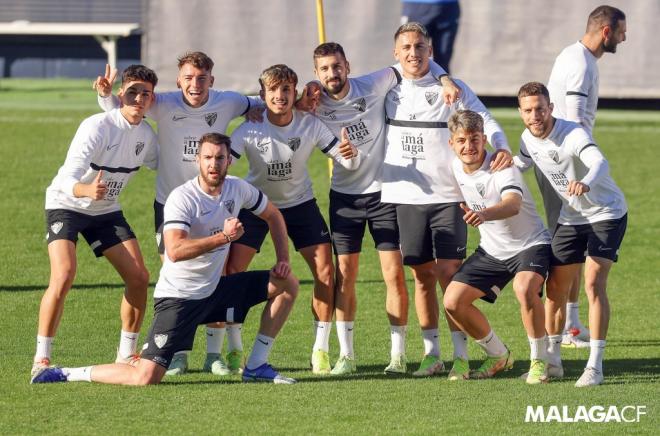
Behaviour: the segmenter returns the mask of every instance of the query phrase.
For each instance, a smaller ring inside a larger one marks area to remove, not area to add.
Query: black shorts
[[[162,237],[164,217],[164,205],[154,200],[153,206],[154,212],[154,220],[155,236],[159,255],[164,255],[165,251],[164,242]]]
[[[137,238],[136,237],[126,220],[122,212],[118,211],[100,215],[89,215],[65,209],[46,210],[47,243],[63,239],[77,243],[79,232],[83,236],[92,249],[96,257],[102,257],[104,251],[124,241]]]
[[[141,353],[141,358],[150,360],[166,368],[168,367],[175,352],[192,349],[196,330],[198,325],[216,322],[234,322],[241,323],[245,320],[250,308],[267,300],[269,277],[270,271],[249,271],[221,277],[220,281],[213,294],[203,299],[197,300],[174,298],[156,298],[154,302],[154,318]]]
[[[490,255],[480,247],[462,264],[459,270],[451,280],[463,283],[481,290],[486,295],[480,298],[490,303],[494,303],[501,291],[519,272],[528,271],[536,272],[545,279],[549,270],[551,255],[551,249],[549,244],[541,244],[533,246],[506,260],[500,260]]]
[[[443,203],[441,204],[417,205],[397,204],[396,208],[403,261],[404,265],[420,265],[436,259],[462,259],[466,258],[467,228],[462,218],[464,214],[458,203]]]
[[[399,250],[399,236],[395,205],[380,202],[381,192],[365,194],[345,194],[330,190],[330,227],[335,254],[351,254],[360,252],[366,224],[369,226],[369,230],[377,250],[384,251],[392,251]]]
[[[283,216],[287,228],[287,232],[297,251],[303,248],[330,242],[329,231],[314,198],[299,205],[288,208],[279,209]],[[266,222],[246,209],[242,209],[238,216],[245,230],[244,235],[235,242],[239,244],[245,245],[259,251],[269,230]]]
[[[618,258],[618,251],[622,242],[627,226],[627,214],[618,219],[601,221],[595,223],[580,225],[558,225],[552,240],[552,265],[565,265],[585,262],[586,256],[604,258],[616,262]]]

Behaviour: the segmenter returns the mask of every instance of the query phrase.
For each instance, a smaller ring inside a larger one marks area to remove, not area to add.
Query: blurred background
[[[316,0],[0,0],[0,78],[17,77],[44,78],[65,77],[90,79],[103,72],[108,55],[99,41],[108,40],[109,36],[66,34],[78,32],[73,23],[108,23],[133,25],[128,36],[115,36],[117,64],[120,69],[132,63],[141,62],[156,70],[160,78],[159,90],[174,89],[177,71],[176,57],[189,50],[203,50],[215,60],[215,87],[249,93],[258,89],[257,77],[264,68],[276,63],[286,63],[297,71],[301,81],[313,79],[312,51],[318,43]],[[532,80],[546,82],[555,58],[564,47],[580,39],[584,31],[588,14],[604,0],[462,0],[460,22],[451,65],[452,75],[466,81],[481,97],[512,97],[522,83]],[[660,20],[660,0],[610,0],[608,4],[621,8],[627,15],[627,41],[619,46],[616,55],[606,54],[600,61],[600,99],[646,100],[636,102],[644,106],[656,106],[660,97],[660,41],[655,28]],[[326,40],[338,42],[344,46],[354,76],[381,68],[393,62],[393,34],[400,24],[401,4],[399,0],[324,0]],[[30,26],[19,26],[26,23],[57,23],[58,35],[30,34]],[[87,28],[82,32],[95,33]]]

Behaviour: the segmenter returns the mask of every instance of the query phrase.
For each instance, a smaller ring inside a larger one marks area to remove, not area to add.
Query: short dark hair
[[[228,153],[231,153],[231,141],[230,137],[221,133],[217,132],[209,132],[201,136],[199,141],[199,145],[197,149],[197,154],[199,154],[202,148],[202,144],[207,142],[216,145],[225,145],[227,149]]]
[[[131,65],[124,70],[122,74],[122,84],[137,80],[146,82],[151,83],[154,89],[158,81],[156,73],[152,70],[143,65],[133,64],[135,65]]]
[[[394,39],[395,43],[400,35],[404,33],[411,32],[415,32],[419,34],[425,38],[426,42],[430,44],[431,40],[430,35],[424,25],[418,22],[408,22],[408,23],[401,25],[397,30],[394,35]]]
[[[613,30],[617,30],[620,21],[625,21],[626,19],[625,13],[618,8],[607,5],[601,5],[592,11],[588,17],[587,28],[587,32],[596,31],[608,25]]]
[[[483,118],[476,112],[469,110],[457,110],[450,118],[448,122],[448,127],[451,135],[454,135],[460,128],[467,132],[475,132],[484,133],[484,126]]]
[[[530,96],[536,96],[543,95],[547,100],[549,104],[550,98],[549,92],[545,85],[539,82],[529,82],[523,85],[522,85],[518,92],[517,98],[519,103],[522,98]]]
[[[293,83],[295,88],[298,82],[297,74],[291,68],[284,64],[277,64],[269,67],[263,71],[259,78],[259,83],[262,90],[266,90],[266,86],[276,86],[284,82],[288,82]]]
[[[346,58],[343,47],[339,44],[335,42],[329,42],[318,45],[314,51],[313,55],[314,59],[331,55],[339,53],[343,57],[344,61]]]
[[[214,64],[213,60],[208,56],[204,53],[199,51],[194,51],[192,52],[187,52],[182,56],[178,58],[178,68],[181,69],[185,64],[190,64],[196,68],[209,71],[210,72],[212,71]]]

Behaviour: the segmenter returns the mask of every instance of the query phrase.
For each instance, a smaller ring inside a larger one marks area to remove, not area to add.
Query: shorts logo
[[[145,144],[144,142],[137,142],[135,149],[135,152],[136,156],[140,154],[144,148]]]
[[[466,247],[464,246],[462,247],[457,247],[456,249],[457,253],[458,253],[462,252],[466,250]]]
[[[156,334],[154,337],[154,341],[155,345],[159,348],[161,348],[166,344],[168,337],[168,335],[164,334]]]
[[[433,105],[437,100],[439,95],[438,92],[432,92],[428,91],[425,93],[425,97],[429,105]]]
[[[327,236],[330,233],[327,231],[321,231],[320,235],[323,237]]]
[[[548,151],[548,155],[555,163],[559,163],[559,157],[557,151],[554,150],[550,150]]]
[[[209,126],[210,127],[216,122],[217,118],[217,112],[213,112],[215,113],[210,113],[205,115],[205,120]]]
[[[300,147],[301,142],[301,138],[299,137],[295,137],[293,138],[289,138],[288,141],[288,145],[290,149],[294,152]]]
[[[63,226],[63,222],[59,221],[54,223],[50,226],[51,231],[55,234],[57,235],[62,228]]]
[[[260,152],[261,153],[266,153],[269,149],[270,140],[266,139],[262,142],[261,141],[257,143],[256,147]]]
[[[536,264],[532,262],[530,262],[529,266],[532,267],[538,267],[542,268],[544,266],[542,265]]]
[[[485,185],[482,183],[477,183],[475,186],[477,191],[480,195],[483,198],[485,194]]]
[[[602,245],[601,244],[598,248],[599,251],[608,251],[613,249],[610,247],[606,247]]]
[[[228,213],[233,213],[235,203],[234,200],[228,200],[224,202],[225,208],[230,212]]]
[[[354,103],[352,105],[353,108],[361,112],[365,112],[366,106],[366,102],[364,98],[362,98],[360,99]]]
[[[162,233],[158,232],[160,233],[156,233],[155,237],[156,237],[157,246],[160,246],[162,237]]]

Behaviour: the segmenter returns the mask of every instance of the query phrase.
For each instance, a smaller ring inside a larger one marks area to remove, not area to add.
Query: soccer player
[[[349,78],[350,67],[341,44],[330,42],[319,45],[314,52],[315,73],[319,82],[308,83],[308,88],[313,92],[313,84],[322,86],[315,113],[338,138],[344,128],[350,140],[362,152],[361,164],[357,170],[347,170],[340,165],[333,166],[330,195],[330,230],[338,264],[335,299],[337,333],[340,346],[340,356],[332,370],[332,375],[344,375],[357,371],[353,344],[354,324],[356,309],[356,283],[359,266],[359,258],[366,224],[368,226],[378,252],[382,272],[387,291],[386,308],[391,328],[391,354],[393,358],[402,354],[408,313],[408,297],[400,252],[396,211],[393,205],[380,202],[380,177],[384,155],[385,139],[385,122],[384,103],[387,92],[401,81],[401,75],[395,68],[390,67],[356,78]],[[430,68],[438,74],[447,86],[443,88],[443,94],[450,100],[458,90],[438,64],[432,63]],[[329,331],[329,324],[321,326]]]
[[[159,252],[162,258],[164,251],[162,240],[163,206],[171,191],[196,175],[198,170],[195,160],[200,137],[209,130],[224,133],[230,121],[253,110],[263,112],[263,105],[259,99],[246,97],[233,91],[220,91],[212,89],[214,78],[212,73],[214,62],[203,52],[188,52],[178,59],[177,86],[181,91],[156,94],[155,102],[146,115],[157,122],[160,150],[154,206],[154,221]],[[221,376],[239,372],[243,362],[243,353],[240,324],[232,324],[226,330],[224,324],[207,325],[207,354],[203,370]],[[106,111],[118,106],[119,102],[110,95],[115,72],[107,66],[105,76],[99,76],[93,86],[98,90],[100,106]],[[178,375],[187,372],[189,350],[180,350],[174,357],[168,375]],[[228,339],[228,352],[225,359],[221,353],[226,332]]]
[[[593,135],[598,98],[599,76],[597,61],[606,53],[616,53],[617,45],[626,40],[626,18],[622,10],[609,6],[599,6],[590,13],[587,24],[586,31],[581,40],[565,48],[556,59],[549,79],[548,86],[551,101],[554,105],[553,116],[581,124],[589,134]],[[566,324],[563,336],[563,346],[589,347],[589,331],[579,319],[579,296],[581,271],[578,271],[569,289],[568,300],[566,308]],[[556,227],[561,205],[561,200],[539,169],[535,167],[536,178],[543,195],[548,227],[552,232]]]
[[[80,381],[133,385],[157,384],[161,381],[175,352],[192,346],[197,325],[217,321],[243,321],[251,307],[265,301],[258,334],[242,376],[243,382],[262,381],[291,385],[295,380],[279,374],[267,361],[276,336],[286,320],[294,304],[298,289],[298,282],[290,270],[286,229],[281,214],[261,192],[241,179],[227,175],[227,169],[231,163],[230,138],[217,132],[201,136],[196,157],[200,175],[172,191],[165,204],[163,234],[166,252],[154,295],[154,319],[140,357],[130,362],[75,368],[43,367],[32,379],[33,383]],[[236,214],[243,208],[250,208],[266,222],[271,232],[276,252],[276,265],[269,271],[256,271],[220,276],[232,242],[241,239],[245,229]]]
[[[473,303],[479,298],[493,304],[509,281],[513,280],[513,289],[520,304],[521,317],[530,343],[530,369],[526,378],[527,384],[538,384],[547,381],[547,339],[545,331],[544,307],[539,294],[549,268],[551,252],[549,235],[536,211],[534,201],[526,186],[518,169],[514,167],[491,173],[488,163],[492,154],[485,150],[486,138],[483,132],[483,118],[475,112],[462,110],[453,114],[449,120],[450,144],[456,156],[452,163],[452,169],[466,203],[460,205],[464,212],[463,220],[468,224],[479,229],[481,240],[478,248],[462,265],[447,288],[443,301],[446,312],[463,331],[469,334],[486,353],[487,357],[479,369],[472,373],[472,378],[488,378],[503,370],[512,368],[514,360],[509,350],[491,328],[486,317]],[[449,380],[466,379],[470,377],[468,360],[458,359]]]
[[[387,133],[387,144],[382,173],[381,202],[395,204],[399,228],[403,264],[411,266],[415,282],[415,302],[424,344],[424,357],[417,374],[435,374],[443,370],[438,337],[439,306],[436,291],[436,281],[445,289],[460,266],[466,250],[467,230],[462,218],[463,212],[459,206],[462,196],[455,180],[451,175],[450,164],[454,156],[448,144],[447,120],[457,109],[472,109],[484,118],[485,131],[491,144],[498,150],[490,163],[494,171],[511,165],[511,157],[504,133],[481,102],[465,83],[454,79],[461,89],[461,97],[456,103],[448,104],[440,98],[441,90],[436,78],[429,69],[431,50],[426,29],[418,23],[407,23],[396,30],[394,56],[401,64],[403,79],[387,95],[385,104],[388,128]],[[454,346],[454,360],[460,357],[467,361],[466,335],[448,319]],[[399,357],[400,364],[385,371],[394,373],[405,372],[405,355]]]
[[[126,361],[136,354],[137,341],[145,310],[149,278],[136,237],[123,215],[118,198],[132,177],[143,164],[155,170],[158,160],[158,149],[155,133],[142,118],[153,102],[157,76],[153,71],[141,65],[132,65],[124,71],[118,97],[122,103],[122,108],[91,116],[82,122],[73,139],[64,163],[46,191],[46,218],[48,251],[51,269],[49,285],[44,294],[40,305],[37,344],[32,371],[33,375],[50,365],[52,343],[63,314],[64,302],[74,280],[76,272],[76,245],[79,233],[83,235],[97,257],[105,256],[117,271],[126,285],[120,311],[122,329],[117,354],[117,362]]]
[[[588,132],[577,123],[553,117],[549,92],[542,83],[530,82],[521,87],[518,94],[519,110],[526,128],[521,137],[520,154],[516,158],[516,165],[523,169],[535,164],[550,182],[562,201],[558,222],[552,241],[552,265],[547,287],[546,312],[546,329],[549,336],[549,375],[563,376],[559,344],[565,321],[564,310],[568,286],[584,263],[585,289],[589,300],[590,356],[583,374],[576,383],[577,387],[598,385],[603,382],[602,362],[610,315],[606,287],[608,274],[617,257],[627,224],[627,208],[624,196],[609,174],[608,163]]]
[[[334,283],[329,231],[316,203],[306,165],[311,154],[316,147],[347,170],[355,170],[360,164],[361,154],[349,140],[346,128],[341,132],[341,141],[317,118],[307,113],[294,110],[296,94],[297,74],[285,65],[272,65],[263,71],[259,79],[261,89],[260,94],[266,105],[266,117],[263,122],[245,122],[232,133],[233,155],[238,158],[246,155],[249,165],[249,172],[245,179],[266,193],[283,215],[292,241],[309,266],[314,278],[312,309],[316,323],[315,342],[312,351],[312,371],[316,374],[327,374],[331,371],[328,356],[330,326],[334,310]],[[233,245],[227,268],[228,273],[245,271],[253,257],[259,250],[268,230],[264,222],[248,211],[242,211],[239,218],[246,228],[246,236]]]

